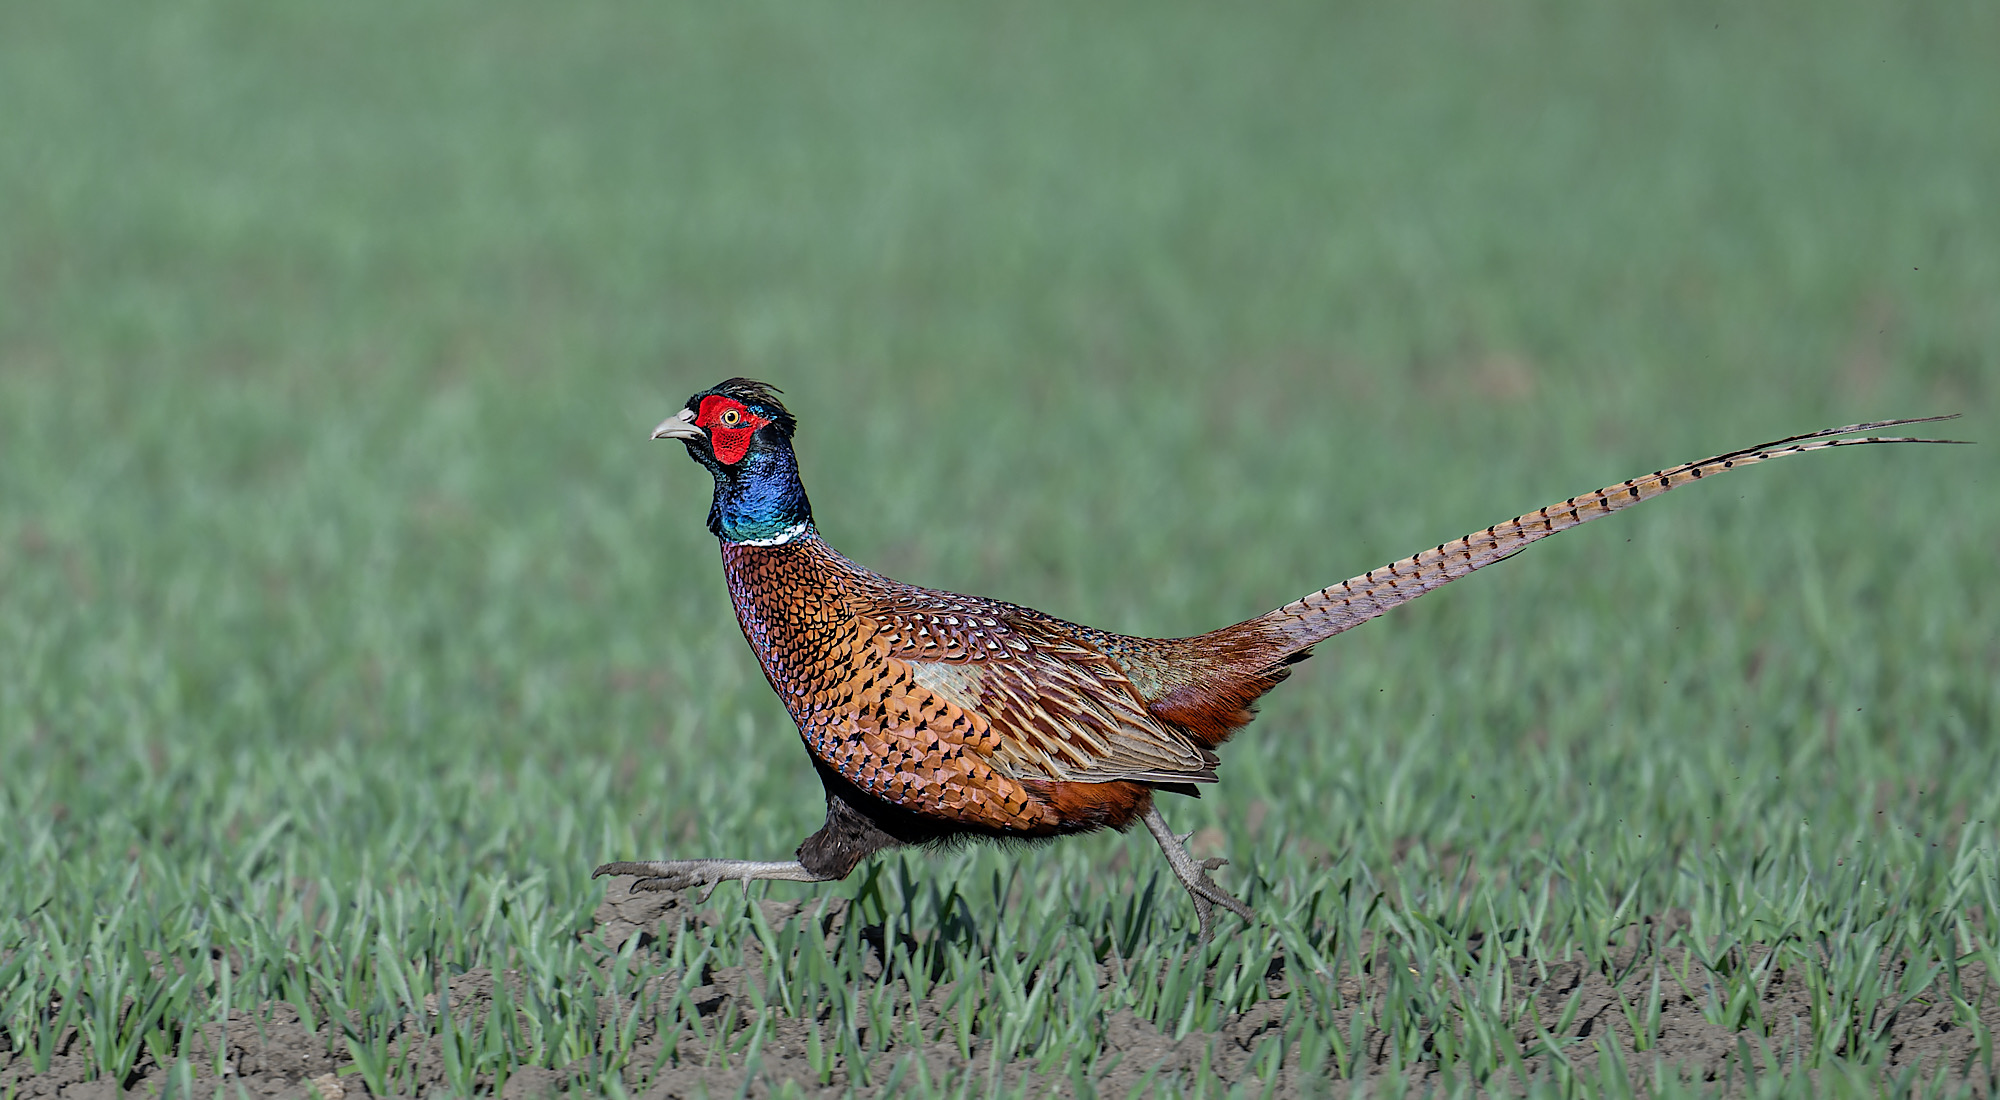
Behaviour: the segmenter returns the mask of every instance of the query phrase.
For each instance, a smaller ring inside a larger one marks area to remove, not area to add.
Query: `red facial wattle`
[[[694,423],[708,431],[712,451],[718,460],[727,465],[733,465],[745,458],[756,431],[770,423],[769,419],[759,416],[741,403],[725,396],[713,394],[703,398]]]

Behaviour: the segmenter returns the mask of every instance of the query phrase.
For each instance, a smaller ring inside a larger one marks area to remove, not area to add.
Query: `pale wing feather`
[[[917,682],[982,718],[1001,742],[988,756],[997,769],[1016,778],[1074,782],[1133,780],[1152,782],[1214,781],[1216,756],[1149,713],[1144,699],[1110,656],[1068,635],[1063,622],[1017,606],[951,593],[899,587],[855,610],[873,622],[875,643],[886,646],[888,658],[909,664]]]

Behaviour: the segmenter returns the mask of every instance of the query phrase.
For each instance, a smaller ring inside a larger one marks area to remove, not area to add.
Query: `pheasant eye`
[[[732,408],[724,411],[720,417],[721,423],[726,427],[735,427],[741,422],[741,415],[738,410]]]

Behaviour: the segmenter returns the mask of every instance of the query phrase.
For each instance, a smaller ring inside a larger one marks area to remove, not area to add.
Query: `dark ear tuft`
[[[772,421],[772,427],[787,439],[793,436],[797,422],[778,398],[779,389],[767,383],[747,378],[736,377],[725,380],[690,400],[689,407],[698,407],[700,398],[708,394],[717,394],[735,399]]]

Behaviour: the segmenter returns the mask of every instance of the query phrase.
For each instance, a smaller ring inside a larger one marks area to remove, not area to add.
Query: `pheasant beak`
[[[696,414],[693,410],[684,408],[676,415],[662,422],[653,432],[651,438],[662,439],[693,440],[703,438],[703,431],[693,423]]]

